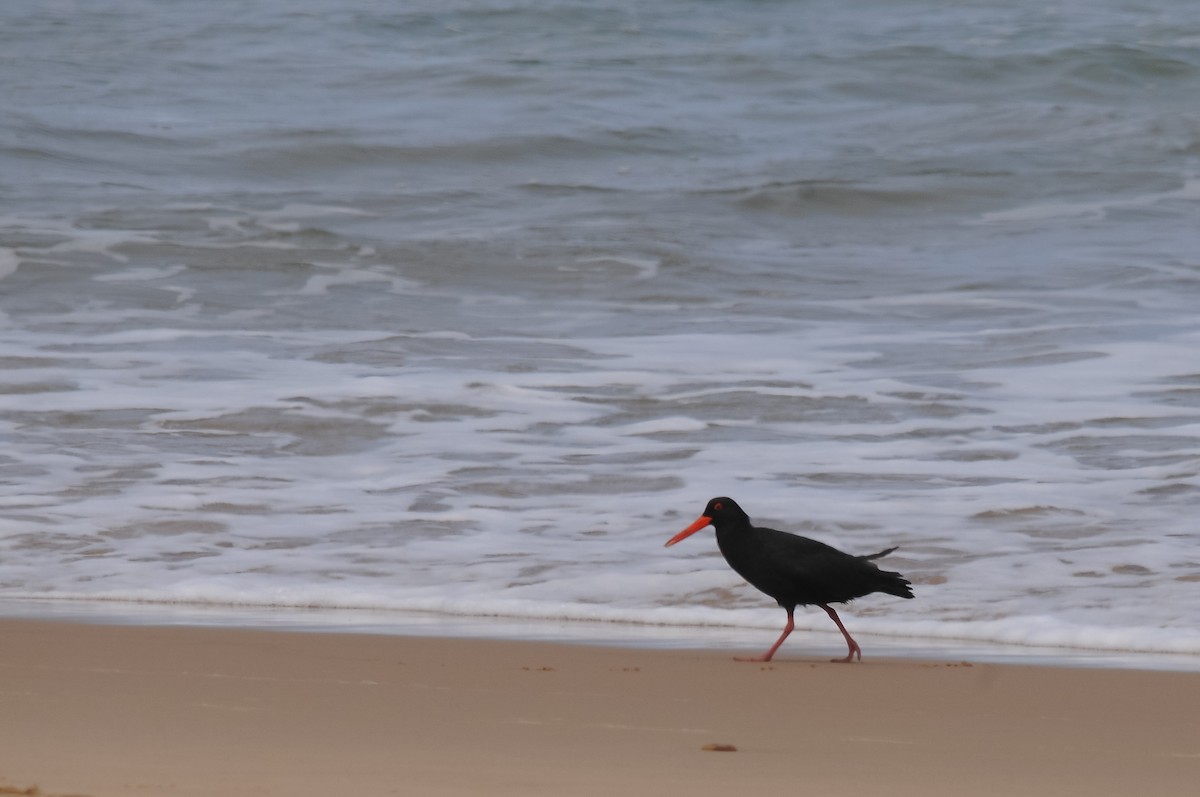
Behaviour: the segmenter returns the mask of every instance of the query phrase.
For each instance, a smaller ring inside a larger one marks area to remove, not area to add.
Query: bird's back
[[[814,604],[844,602],[876,592],[883,592],[907,598],[913,597],[908,581],[897,573],[880,570],[870,559],[880,555],[860,556],[851,555],[818,541],[772,529],[747,525],[741,527],[717,529],[718,546],[731,567],[750,583],[785,607]]]

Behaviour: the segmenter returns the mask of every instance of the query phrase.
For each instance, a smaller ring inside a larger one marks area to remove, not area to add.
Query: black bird
[[[849,647],[848,656],[833,661],[851,662],[856,655],[861,661],[861,649],[847,631],[830,603],[843,603],[878,591],[905,598],[913,598],[910,583],[898,573],[880,570],[872,561],[891,553],[895,547],[868,555],[851,555],[815,540],[773,529],[754,526],[739,505],[727,496],[709,500],[702,516],[667,542],[665,546],[671,546],[709,525],[714,526],[718,547],[729,565],[750,584],[776,600],[787,613],[787,623],[780,637],[763,656],[744,660],[765,662],[770,660],[794,628],[794,610],[797,605],[817,605],[826,611],[842,633]]]

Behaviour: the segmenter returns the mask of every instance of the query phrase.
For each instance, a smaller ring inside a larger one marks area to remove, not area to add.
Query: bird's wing
[[[778,599],[783,596],[802,604],[845,601],[862,594],[859,589],[866,574],[877,569],[874,565],[861,557],[845,553],[824,543],[804,537],[770,529],[762,529],[759,564],[756,579],[749,579],[754,586]]]

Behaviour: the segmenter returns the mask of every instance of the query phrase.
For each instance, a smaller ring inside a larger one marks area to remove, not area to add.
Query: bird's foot
[[[843,658],[836,658],[831,660],[832,663],[852,663],[857,655],[858,661],[861,661],[861,650],[857,646],[851,648],[847,656]]]

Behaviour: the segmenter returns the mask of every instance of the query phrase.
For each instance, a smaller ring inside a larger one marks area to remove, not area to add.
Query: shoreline
[[[785,788],[838,794],[947,795],[1190,794],[1200,776],[1200,673],[1034,666],[866,657],[862,663],[836,665],[809,649],[788,650],[770,665],[733,662],[730,651],[635,648],[522,641],[0,619],[0,791],[39,788],[43,796],[126,797],[133,795],[287,795],[370,794],[471,795],[661,793],[728,795],[732,790]],[[706,745],[732,745],[736,752],[709,752]]]
[[[0,622],[7,619],[125,626],[219,628],[243,628],[251,630],[302,633],[351,634],[561,643],[604,647],[699,650],[728,650],[745,656],[763,652],[777,634],[778,629],[734,626],[672,626],[603,621],[471,616],[412,611],[326,608],[215,606],[147,603],[20,599],[0,603]],[[964,639],[905,637],[856,632],[869,656],[913,660],[962,660],[998,664],[1191,672],[1200,672],[1200,656],[1184,653],[1019,645]],[[841,636],[831,629],[798,630],[781,650],[779,655],[831,655],[845,648]]]

